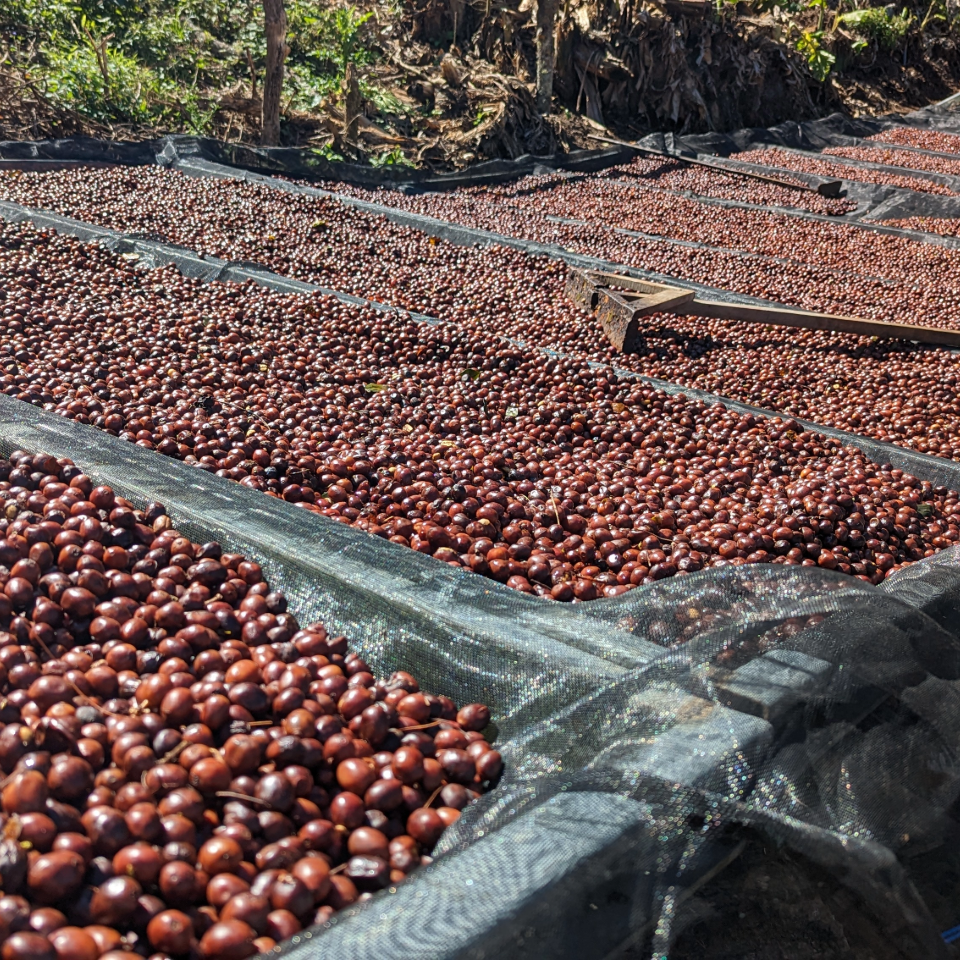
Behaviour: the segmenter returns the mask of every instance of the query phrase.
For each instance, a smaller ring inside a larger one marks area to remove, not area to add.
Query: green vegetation
[[[921,37],[931,24],[938,22],[953,30],[960,24],[960,15],[951,14],[951,0],[931,0],[927,14],[921,21],[905,8],[898,14],[891,15],[884,7],[857,7],[858,0],[840,0],[839,10],[832,17],[832,24],[823,23],[829,7],[826,0],[754,0],[752,6],[760,13],[777,13],[786,20],[785,38],[804,58],[812,75],[821,82],[827,79],[836,64],[836,57],[832,50],[840,27],[846,28],[856,36],[851,46],[855,56],[878,51],[889,54],[902,46],[912,31]],[[737,0],[716,0],[718,14],[722,16],[735,8]],[[845,6],[854,8],[844,11]]]
[[[0,0],[0,81],[6,82],[7,103],[41,105],[15,130],[39,129],[45,115],[70,130],[113,127],[113,135],[138,136],[157,131],[182,131],[250,141],[259,135],[259,98],[267,59],[262,0]],[[381,166],[408,162],[402,149],[383,146],[403,141],[406,152],[427,156],[425,142],[477,129],[469,150],[472,158],[481,139],[485,152],[522,111],[494,125],[495,104],[515,96],[472,61],[473,81],[452,93],[437,76],[437,60],[429,52],[399,80],[389,49],[403,61],[406,46],[441,49],[451,40],[436,9],[427,18],[423,6],[392,0],[363,0],[360,7],[341,0],[285,0],[289,51],[285,61],[281,103],[285,141],[301,143],[332,159],[345,155]],[[779,43],[801,57],[814,79],[826,83],[836,71],[913,64],[928,40],[960,27],[958,0],[913,0],[899,14],[880,6],[857,7],[864,0],[748,0],[750,14],[772,14]],[[472,57],[481,49],[500,50],[491,61],[499,75],[531,79],[525,55],[534,48],[532,21],[508,39],[498,14],[488,14],[475,29]],[[341,129],[344,75],[354,63],[365,114],[379,113],[385,137],[373,137],[369,129],[349,143]],[[738,30],[738,0],[715,0],[717,13]],[[429,83],[403,93],[411,75]],[[518,149],[514,131],[499,149]],[[556,109],[570,118],[567,108],[557,102]]]
[[[827,78],[836,61],[835,56],[824,47],[822,42],[824,33],[822,30],[810,31],[803,31],[796,43],[796,48],[805,58],[812,75],[818,80],[822,82]]]
[[[371,157],[370,162],[373,167],[382,167],[395,165],[402,166],[415,166],[403,153],[399,147],[394,147],[393,149],[378,156]]]
[[[0,0],[0,30],[8,42],[12,63],[27,71],[30,82],[49,102],[104,123],[140,123],[207,133],[218,103],[217,94],[242,85],[249,91],[266,58],[262,11],[257,0]],[[370,64],[375,58],[372,14],[350,6],[334,7],[319,0],[287,0],[289,52],[284,89],[284,108],[312,110],[338,91],[347,63]],[[386,112],[400,105],[396,98],[362,85],[363,92]]]
[[[340,162],[345,159],[342,155],[336,152],[330,144],[324,144],[322,147],[314,149],[313,152],[319,157],[330,162]]]
[[[863,38],[863,42],[868,45],[871,40],[882,50],[890,52],[895,49],[903,40],[914,19],[905,8],[899,15],[891,16],[883,8],[866,8],[845,13],[839,16],[839,21],[846,25]]]

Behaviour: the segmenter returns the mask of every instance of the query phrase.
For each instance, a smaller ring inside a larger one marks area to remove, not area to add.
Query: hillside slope
[[[662,0],[651,3],[568,0],[556,26],[558,57],[553,111],[544,117],[535,109],[533,86],[535,59],[534,0],[388,0],[364,8],[336,6],[314,0],[287,0],[289,48],[283,100],[282,143],[316,149],[328,156],[449,168],[482,159],[594,146],[597,132],[632,137],[654,129],[703,132],[810,118],[840,109],[853,115],[916,108],[960,89],[960,32],[954,0],[933,0],[916,8],[854,10],[850,0],[815,0],[778,6]],[[33,0],[0,0],[0,29],[7,43],[0,65],[0,139],[26,139],[81,134],[138,140],[165,132],[192,132],[257,143],[264,54],[262,11],[254,0]],[[344,130],[344,74],[350,63],[356,71],[361,116],[356,132]]]

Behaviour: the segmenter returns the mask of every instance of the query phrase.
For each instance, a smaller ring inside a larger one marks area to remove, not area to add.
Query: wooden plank
[[[631,352],[635,350],[640,333],[640,318],[651,313],[662,312],[685,312],[686,306],[693,302],[695,291],[661,285],[653,285],[661,287],[660,291],[645,295],[621,295],[616,291],[604,287],[598,288],[597,315],[608,339],[619,352]]]
[[[849,316],[824,314],[783,307],[764,307],[697,299],[685,305],[682,312],[687,315],[828,331],[854,333],[862,336],[901,339],[955,347],[960,347],[960,331],[944,330],[924,326],[868,320]]]
[[[601,271],[593,271],[568,267],[565,293],[576,305],[589,312],[597,308],[598,292],[601,287],[617,287],[616,295],[625,300],[657,295],[667,292],[682,292],[684,288],[638,279],[631,276]]]
[[[628,295],[622,298],[634,318],[638,318],[657,312],[681,312],[680,308],[693,301],[695,296],[694,291],[680,288],[668,288],[658,293],[640,296],[636,295]]]
[[[697,298],[694,291],[678,286],[650,282],[629,276],[598,271],[570,270],[567,290],[584,310],[595,310],[606,335],[617,351],[629,353],[636,349],[641,331],[639,320],[648,314],[669,312],[691,316],[846,333],[888,339],[900,339],[951,347],[960,347],[960,332],[918,325],[868,320],[851,316],[820,313],[776,305],[748,305]]]
[[[589,272],[576,268],[568,268],[565,291],[567,296],[579,307],[586,312],[591,312],[597,307],[597,285]]]
[[[684,288],[654,282],[636,278],[631,276],[599,271],[594,271],[589,274],[592,281],[599,287],[609,287],[613,286],[642,295],[657,294],[666,290],[680,290]]]
[[[598,301],[596,309],[596,315],[608,339],[618,352],[631,352],[635,345],[636,333],[630,338],[630,326],[632,318],[624,302],[617,297],[611,291],[604,289],[598,289]]]

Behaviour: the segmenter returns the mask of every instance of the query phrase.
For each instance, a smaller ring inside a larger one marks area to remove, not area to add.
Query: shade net
[[[422,189],[447,189],[505,182],[527,175],[539,167],[576,171],[595,171],[628,159],[632,151],[621,146],[609,146],[599,149],[581,149],[548,156],[524,155],[512,160],[498,159],[478,163],[465,170],[438,173],[397,165],[373,166],[328,160],[320,151],[306,148],[260,147],[191,135],[172,135],[151,140],[136,142],[106,141],[86,136],[44,141],[0,141],[0,159],[21,162],[29,169],[42,169],[51,162],[140,165],[153,164],[157,155],[171,152],[261,172],[316,179],[333,179],[368,187],[416,187]]]

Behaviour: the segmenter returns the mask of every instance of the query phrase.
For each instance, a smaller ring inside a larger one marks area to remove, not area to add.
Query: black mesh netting
[[[814,121],[784,123],[770,128],[751,128],[724,134],[687,135],[680,137],[669,134],[653,134],[639,142],[643,145],[680,154],[724,157],[768,146],[814,154],[828,147],[860,145],[864,139],[899,126],[910,126],[946,132],[960,132],[960,114],[953,107],[952,99],[906,115],[895,114],[878,118],[851,118],[838,114]],[[831,160],[849,168],[849,176],[844,178],[844,196],[858,203],[857,209],[846,219],[894,220],[915,217],[960,218],[960,197],[921,192],[896,187],[857,182],[857,169],[904,175],[904,168],[860,160],[831,156]],[[960,182],[957,177],[910,168],[909,177],[943,185],[956,193]],[[735,157],[724,161],[725,166],[777,176],[783,172],[777,167],[739,161]],[[815,186],[824,178],[791,170],[789,176]],[[930,153],[912,147],[916,153]]]
[[[560,610],[293,507],[7,398],[0,398],[0,453],[19,448],[69,456],[135,501],[161,499],[184,532],[256,556],[302,620],[319,618],[348,635],[378,672],[414,665],[425,685],[464,700],[485,700],[493,709],[508,770],[497,790],[469,810],[445,837],[435,862],[408,881],[336,916],[327,928],[303,932],[282,948],[306,956],[425,958],[458,957],[948,957],[940,934],[960,919],[960,873],[954,805],[960,795],[960,647],[954,610],[960,601],[960,558],[952,552],[914,566],[878,589],[833,573],[766,567],[735,568],[671,580],[618,598]]]
[[[442,189],[506,182],[527,175],[544,166],[554,169],[589,172],[626,161],[633,153],[628,147],[610,146],[594,150],[584,149],[548,156],[525,155],[512,160],[498,159],[478,163],[465,170],[438,174],[401,165],[375,167],[345,162],[331,162],[318,151],[308,148],[258,147],[191,135],[173,135],[142,142],[103,141],[85,136],[39,142],[9,141],[0,142],[0,159],[25,164],[27,169],[42,169],[51,162],[71,164],[77,163],[142,165],[153,164],[157,156],[174,155],[206,159],[235,167],[296,177],[338,180],[367,187],[392,186],[426,187]]]
[[[375,168],[343,163],[331,163],[309,149],[261,148],[178,134],[136,144],[80,137],[36,142],[14,141],[0,142],[0,169],[7,167],[39,171],[78,165],[164,165],[194,176],[238,177],[297,192],[314,192],[459,243],[501,243],[572,260],[577,256],[554,246],[518,240],[357,199],[274,178],[338,181],[372,189],[380,187],[408,192],[439,191],[504,183],[535,174],[555,172],[567,177],[583,176],[628,162],[637,153],[628,144],[549,157],[525,157],[481,163],[463,171],[442,174],[391,167]],[[722,167],[776,177],[784,175],[779,167],[739,161],[729,155],[766,146],[805,151],[859,144],[863,138],[903,124],[946,131],[960,130],[960,115],[946,103],[905,115],[853,119],[837,114],[819,120],[701,135],[649,134],[638,145],[679,157],[721,158]],[[850,214],[829,217],[788,207],[761,208],[789,216],[845,222],[860,222],[863,227],[954,247],[958,240],[861,221],[897,220],[918,217],[945,219],[960,217],[960,198],[857,181],[858,168],[904,174],[901,168],[834,157],[834,161],[847,164],[851,175],[843,180],[843,196],[858,204]],[[960,192],[960,178],[911,169],[910,177],[929,180]],[[790,170],[789,177],[817,188],[825,178]],[[738,206],[738,202],[698,198],[707,203]]]

